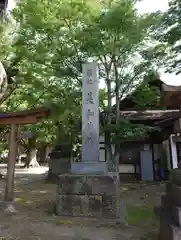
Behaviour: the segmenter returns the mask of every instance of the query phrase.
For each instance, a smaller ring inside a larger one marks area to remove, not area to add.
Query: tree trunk
[[[36,158],[37,154],[36,155],[37,151],[35,147],[34,149],[30,149],[28,159],[29,157],[29,166],[34,167],[39,167],[40,166],[37,160],[37,156]]]
[[[47,155],[47,146],[43,145],[39,148],[38,152],[37,156],[38,154],[39,163],[43,163],[41,164],[45,163],[45,162]]]
[[[118,72],[118,68],[117,64],[116,57],[114,57],[113,65],[114,67],[115,81],[116,87],[115,85],[116,101],[116,123],[114,123],[118,126],[120,119],[120,97],[119,92],[120,86]],[[115,149],[113,158],[115,169],[118,175],[119,173],[119,164],[120,148],[120,144],[118,138],[119,138],[119,134],[118,136],[115,136],[116,141],[115,144]]]
[[[107,156],[106,154],[107,159],[106,159],[108,163],[108,171],[111,172],[112,172],[113,167],[112,156],[112,145],[111,136],[111,132],[107,131],[106,133],[105,131],[105,146],[106,152]],[[106,79],[107,85],[108,102],[107,112],[106,121],[108,125],[111,125],[111,118],[112,104],[111,87],[111,80],[110,82],[108,71],[107,74],[107,81]]]
[[[107,132],[105,132],[105,144],[106,156],[106,160],[108,164],[108,171],[111,172],[113,168],[112,155],[112,148],[111,150],[112,146],[111,139],[111,134]]]
[[[15,166],[16,162],[17,148],[17,125],[13,125],[15,124],[11,125],[11,131],[9,141],[9,147],[8,162],[7,173],[6,180],[5,197],[5,201],[13,201],[14,197],[14,180]]]
[[[30,138],[28,140],[28,146],[27,155],[26,162],[24,166],[25,167],[29,168],[30,166],[33,167],[38,167],[40,166],[37,160],[37,156],[36,152],[37,154],[36,145],[36,138],[34,137]]]

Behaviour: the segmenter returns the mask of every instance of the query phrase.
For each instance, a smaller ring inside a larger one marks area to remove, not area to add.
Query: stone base
[[[97,162],[99,163],[91,162],[81,162],[79,163],[72,163],[71,166],[71,172],[75,174],[93,174],[104,175],[108,172],[107,163],[105,162]]]
[[[113,177],[97,175],[75,175],[63,175],[59,176],[59,180],[56,205],[56,214],[62,216],[85,217],[101,218],[114,219],[119,221],[124,222],[124,213],[123,206],[121,207],[120,200],[120,196],[116,197],[117,188],[119,187],[119,181],[117,177]]]
[[[14,202],[4,201],[0,201],[0,209],[2,212],[11,213],[16,213],[17,211],[15,207],[15,203]]]
[[[167,184],[166,189],[166,195],[162,196],[162,205],[161,209],[162,209],[161,213],[160,222],[160,240],[180,240],[181,238],[181,172],[180,168],[175,170],[171,171],[170,178],[170,182]]]

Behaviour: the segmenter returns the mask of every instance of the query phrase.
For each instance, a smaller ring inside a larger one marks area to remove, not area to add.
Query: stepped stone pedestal
[[[166,195],[162,197],[162,203],[160,221],[160,230],[159,239],[162,240],[181,240],[181,169],[174,169],[170,174],[170,181],[171,182],[167,183],[166,190]]]
[[[119,184],[119,178],[100,175],[70,174],[63,174],[59,176],[59,182],[57,191],[56,210],[56,214],[62,216],[83,217],[104,218],[111,219],[115,219],[115,221],[124,222],[124,213],[121,214],[121,209],[120,200],[118,196],[116,196],[117,189],[116,189]]]

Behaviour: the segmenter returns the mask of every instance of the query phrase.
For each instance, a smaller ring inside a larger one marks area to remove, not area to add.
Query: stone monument
[[[63,174],[59,175],[59,179],[57,191],[56,210],[57,215],[64,216],[86,217],[105,218],[111,218],[123,222],[124,220],[123,214],[121,214],[119,176],[115,174],[114,176],[110,177],[107,168],[107,162],[99,162],[99,93],[98,70],[96,63],[92,62],[83,65],[83,77],[82,100],[82,160],[78,163],[72,163],[71,169],[71,173]]]
[[[82,158],[80,163],[72,163],[72,172],[75,173],[98,173],[104,175],[107,171],[107,163],[99,161],[99,88],[98,71],[96,63],[88,63],[83,65],[83,73],[82,96]]]

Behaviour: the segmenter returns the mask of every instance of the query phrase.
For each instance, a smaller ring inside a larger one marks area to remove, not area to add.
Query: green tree
[[[155,32],[154,30],[154,35],[159,44],[157,45],[158,55],[162,64],[162,66],[166,68],[166,71],[171,73],[174,72],[177,74],[181,73],[181,59],[180,55],[181,51],[181,42],[180,44],[181,34],[180,30],[181,26],[181,21],[180,17],[181,11],[181,2],[178,0],[169,0],[169,8],[162,16],[159,23],[156,27]]]
[[[115,99],[115,115],[116,117],[115,126],[118,126],[120,121],[119,110],[119,104],[122,98],[135,89],[137,85],[141,83],[146,72],[152,68],[154,64],[145,57],[151,36],[150,35],[153,25],[159,20],[156,14],[139,16],[134,5],[135,1],[131,0],[111,1],[100,1],[102,2],[83,0],[51,0],[53,1],[43,0],[38,1],[32,0],[26,0],[24,1],[19,1],[13,12],[13,16],[18,26],[13,46],[13,56],[11,60],[17,62],[18,67],[20,74],[19,79],[23,80],[16,91],[19,91],[20,103],[19,108],[22,104],[27,107],[45,103],[50,101],[60,105],[60,109],[63,129],[69,129],[70,124],[67,120],[70,113],[74,114],[73,119],[77,119],[81,116],[80,109],[80,95],[76,98],[69,96],[74,96],[75,92],[80,93],[81,89],[82,65],[83,62],[95,60],[99,65],[100,80],[105,82],[106,88],[107,105],[104,109],[106,113],[105,124],[104,128],[109,156],[112,161],[110,169],[115,168],[119,155],[119,141],[115,145],[115,152],[113,153],[111,147],[113,134],[107,130],[107,125],[110,130],[112,123],[111,114]],[[17,104],[17,102],[10,100],[11,104]],[[15,92],[12,99],[17,97]],[[117,131],[113,133],[116,135]]]
[[[17,71],[10,69],[8,65],[6,65],[10,49],[10,44],[11,42],[9,38],[9,33],[8,29],[10,24],[8,20],[1,21],[3,20],[1,18],[0,25],[0,90],[1,88],[0,95],[0,104],[2,104],[10,95],[15,88],[16,86],[16,84],[14,80],[14,77],[17,73]]]
[[[81,51],[88,55],[90,58],[94,59],[99,63],[100,71],[100,77],[104,79],[107,87],[107,93],[108,105],[105,111],[105,135],[106,137],[108,158],[113,160],[111,168],[118,170],[118,164],[119,155],[120,141],[118,141],[122,132],[126,129],[126,134],[128,125],[120,124],[120,101],[131,92],[140,85],[143,80],[146,73],[154,67],[154,62],[148,61],[147,49],[150,49],[148,42],[151,41],[151,34],[152,27],[156,24],[159,19],[158,14],[139,16],[134,7],[134,1],[128,0],[126,1],[117,1],[105,2],[93,16],[91,21],[82,29],[78,35],[77,40],[82,41]],[[143,135],[143,127],[137,126],[136,130],[133,135]],[[112,127],[112,120],[113,100],[115,100],[115,112],[114,127]],[[154,99],[154,95],[148,95],[146,90],[143,97],[149,101]],[[111,144],[114,138],[116,140],[114,153],[113,154]],[[130,129],[134,129],[130,124]],[[144,132],[146,135],[146,128]]]

